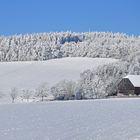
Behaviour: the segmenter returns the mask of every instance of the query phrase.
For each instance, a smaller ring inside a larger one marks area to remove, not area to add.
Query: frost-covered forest
[[[42,99],[49,94],[53,95],[57,99],[74,99],[97,98],[102,98],[111,95],[116,95],[117,88],[117,84],[118,84],[122,77],[128,74],[140,74],[140,36],[130,36],[126,34],[119,33],[103,32],[90,32],[82,33],[62,32],[57,33],[43,33],[22,35],[8,36],[9,37],[1,36],[0,39],[0,62],[23,61],[42,61],[52,59],[67,57],[80,57],[103,58],[114,58],[119,60],[118,62],[111,64],[107,64],[100,66],[96,69],[91,70],[87,70],[81,73],[79,81],[75,82],[71,81],[61,81],[48,89],[44,89],[45,85],[39,87],[35,94],[41,97]],[[28,89],[27,92],[24,89],[24,98],[30,98]],[[12,93],[16,91],[12,90]]]
[[[104,32],[95,32],[77,33],[65,32],[61,32],[59,33],[45,33],[21,35],[10,36],[6,37],[2,36],[0,38],[0,61],[21,61],[42,60],[46,60],[56,58],[67,57],[71,56],[76,57],[102,57],[109,58],[125,59],[130,55],[140,50],[140,37],[129,36],[125,34],[118,33]]]

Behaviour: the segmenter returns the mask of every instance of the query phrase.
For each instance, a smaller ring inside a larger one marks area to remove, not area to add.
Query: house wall
[[[135,93],[136,95],[140,95],[140,87],[135,87]]]
[[[132,83],[131,83],[129,79],[125,78],[123,79],[122,79],[118,85],[118,93],[120,93],[126,95],[130,95],[131,93],[131,95],[135,94],[135,88]]]

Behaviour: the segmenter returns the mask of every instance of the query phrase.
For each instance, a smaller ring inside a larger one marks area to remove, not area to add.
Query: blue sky
[[[140,35],[140,0],[0,0],[0,34],[3,35],[24,34],[29,33],[43,32],[62,31],[84,32],[87,31],[103,31],[122,32],[136,35]]]

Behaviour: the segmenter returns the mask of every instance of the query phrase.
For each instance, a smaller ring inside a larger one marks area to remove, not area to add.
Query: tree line
[[[21,35],[10,36],[6,37],[4,36],[0,36],[0,60],[1,62],[6,61],[35,61],[42,60],[40,61],[51,59],[66,57],[91,57],[93,58],[98,57],[123,59],[127,59],[128,56],[135,52],[139,51],[140,45],[140,37],[130,36],[122,33],[100,32],[87,32],[83,33],[65,32],[57,32],[55,33],[41,33]]]

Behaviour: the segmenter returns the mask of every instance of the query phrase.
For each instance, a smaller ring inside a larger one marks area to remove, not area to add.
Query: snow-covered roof
[[[128,75],[125,77],[123,78],[128,78],[130,80],[134,87],[140,87],[140,75]]]

